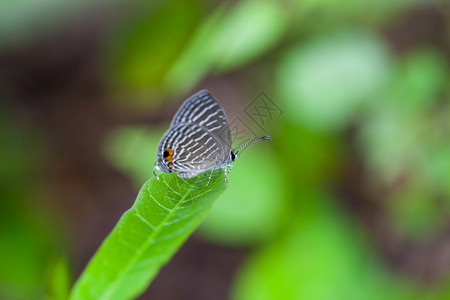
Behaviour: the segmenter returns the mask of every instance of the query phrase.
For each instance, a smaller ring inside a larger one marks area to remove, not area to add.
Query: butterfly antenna
[[[232,152],[234,152],[236,154],[242,149],[257,143],[262,141],[265,140],[272,141],[270,137],[271,136],[263,136],[259,138],[257,138],[244,144],[233,149]]]

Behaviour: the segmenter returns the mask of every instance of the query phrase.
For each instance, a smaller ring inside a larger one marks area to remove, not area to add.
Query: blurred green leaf
[[[312,39],[290,49],[282,56],[277,75],[277,87],[288,118],[304,126],[317,130],[335,131],[345,126],[353,114],[362,107],[365,102],[372,99],[387,82],[390,71],[390,60],[385,44],[378,37],[369,33],[348,30],[347,31]]]
[[[296,6],[295,13],[299,15],[298,20],[302,29],[316,33],[344,28],[357,24],[358,28],[373,28],[376,26],[382,26],[393,19],[398,19],[398,15],[407,10],[423,2],[427,2],[429,0],[368,0],[364,1],[358,0],[296,0],[291,2]]]
[[[363,299],[402,299],[406,293],[404,287],[393,279],[381,266],[365,243],[357,224],[351,224],[332,203],[316,193],[313,197],[304,200],[321,203],[316,211],[307,222],[293,219],[285,236],[250,257],[243,266],[236,279],[233,291],[233,299],[313,299],[317,300],[340,299],[356,300]]]
[[[437,50],[430,47],[420,47],[408,52],[397,68],[397,73],[394,79],[392,90],[392,95],[393,99],[402,110],[402,113],[406,113],[409,111],[418,111],[423,114],[423,109],[429,109],[440,97],[448,75],[448,65],[444,54]],[[382,99],[380,102],[383,103]]]
[[[283,126],[280,142],[280,157],[289,159],[282,159],[280,163],[285,166],[286,172],[292,172],[292,170],[297,170],[296,175],[291,178],[298,184],[311,185],[316,183],[331,175],[339,158],[338,154],[339,144],[339,140],[333,134],[318,132],[302,128],[297,124],[286,122]]]
[[[387,208],[392,221],[400,232],[415,239],[428,237],[444,226],[450,202],[445,200],[450,190],[450,182],[447,175],[450,170],[450,145],[446,138],[450,132],[448,122],[450,114],[450,107],[440,100],[445,93],[445,81],[448,73],[444,55],[435,49],[422,47],[411,50],[398,64],[390,86],[372,104],[372,109],[367,112],[369,116],[359,131],[358,141],[365,155],[369,167],[377,179],[387,184],[400,180],[405,182],[388,195]],[[439,110],[434,109],[439,104]]]
[[[396,189],[387,202],[388,212],[397,230],[404,235],[412,237],[416,239],[424,238],[425,240],[434,234],[440,228],[445,228],[448,217],[449,207],[445,207],[445,202],[439,201],[439,196],[430,186],[425,186],[424,182],[414,181]]]
[[[140,186],[151,176],[154,165],[153,160],[156,156],[156,150],[160,140],[165,130],[158,128],[150,128],[142,126],[127,126],[125,127],[119,127],[110,133],[106,140],[104,149],[107,157],[110,162],[131,177],[138,188]]]
[[[285,7],[279,2],[267,0],[246,0],[235,3],[230,7],[226,4],[221,5],[202,22],[186,48],[175,63],[167,75],[165,84],[168,90],[182,92],[191,88],[201,80],[203,76],[212,71],[221,72],[226,72],[243,66],[263,55],[277,44],[283,37],[288,28],[290,20]]]
[[[409,162],[416,161],[420,157],[421,147],[423,142],[422,138],[426,131],[426,125],[422,122],[417,122],[417,117],[402,113],[405,111],[399,110],[394,106],[386,102],[384,106],[380,106],[371,110],[372,117],[368,118],[359,135],[360,143],[366,154],[366,158],[370,167],[380,175],[380,177],[386,181],[393,180],[400,175],[412,170],[415,166]]]
[[[391,209],[391,214],[395,223],[408,235],[419,236],[438,228],[446,217],[440,213],[449,205],[436,209],[438,205],[437,200],[450,191],[450,182],[447,175],[450,169],[450,160],[448,154],[450,150],[450,145],[446,139],[450,131],[449,119],[450,113],[450,106],[441,100],[446,91],[445,82],[448,75],[447,66],[443,54],[432,48],[422,47],[417,48],[406,54],[403,60],[399,62],[393,77],[391,85],[380,95],[378,100],[373,102],[366,121],[359,132],[358,141],[365,154],[366,160],[371,170],[384,182],[391,182],[403,178],[406,182],[393,197]],[[439,105],[438,111],[435,105]]]
[[[9,210],[9,215],[1,214],[2,221],[0,235],[0,299],[35,299],[41,297],[45,294],[44,285],[45,277],[41,275],[45,272],[47,262],[53,248],[51,237],[47,237],[48,233],[48,228],[42,228],[35,216],[30,214],[30,219],[24,221],[23,211],[13,211]]]
[[[429,167],[438,165],[428,163],[436,158],[430,153],[448,148],[442,142],[450,129],[444,120],[448,119],[450,109],[447,105],[442,106],[440,111],[435,111],[433,107],[445,92],[445,80],[448,74],[444,57],[441,53],[429,48],[420,48],[408,53],[403,61],[397,66],[397,70],[394,74],[390,88],[385,90],[372,105],[369,115],[362,129],[358,138],[361,146],[364,150],[371,167],[379,173],[382,177],[391,179],[406,171],[422,173],[425,168],[429,176],[433,171]],[[434,179],[443,175],[441,171]],[[411,165],[411,160],[416,163]]]
[[[48,279],[50,280],[47,284],[47,298],[50,300],[64,300],[68,298],[72,281],[69,264],[66,258],[61,256],[55,258],[51,265],[50,264]]]
[[[208,178],[201,175],[194,178],[186,179],[179,178],[176,174],[161,174],[159,180],[152,178],[143,186],[133,207],[123,214],[117,225],[105,240],[76,283],[71,293],[70,299],[128,299],[136,297],[144,291],[163,265],[167,263],[176,251],[195,229],[202,220],[213,202],[225,189],[223,170],[217,170],[214,174],[209,185],[205,187]]]
[[[272,239],[277,232],[282,211],[284,205],[282,175],[273,155],[268,149],[267,145],[261,145],[239,155],[239,159],[234,164],[233,171],[228,175],[229,185],[228,190],[214,204],[210,212],[200,227],[198,233],[202,236],[214,242],[237,246],[246,246],[263,242]]]
[[[201,13],[200,1],[182,0],[162,1],[143,4],[130,21],[114,36],[109,48],[107,72],[111,78],[111,87],[116,90],[130,90],[143,93],[143,97],[124,97],[121,101],[138,107],[151,105],[159,99],[162,93],[161,86],[163,78],[174,62],[184,49],[192,34],[197,27]]]
[[[217,70],[222,71],[233,69],[249,62],[262,54],[272,47],[283,37],[283,33],[287,30],[287,26],[289,23],[288,15],[280,2],[267,0],[247,0],[236,3],[231,10],[225,16],[215,29],[213,38],[210,45],[208,46],[215,61]]]
[[[450,141],[445,138],[450,133],[450,126],[446,131],[436,137],[440,141],[435,143],[434,147],[426,153],[427,162],[417,168],[422,168],[422,173],[428,184],[429,184],[437,191],[445,195],[450,195],[450,177],[445,175],[450,174]],[[447,114],[447,120],[450,120],[450,109],[448,109]],[[447,201],[448,205],[450,205],[450,197],[444,197]]]
[[[210,72],[214,63],[214,57],[211,55],[210,50],[211,39],[214,37],[216,28],[224,16],[225,11],[225,5],[218,8],[203,20],[183,51],[168,71],[164,80],[164,85],[167,90],[174,92],[181,93],[191,89]]]
[[[45,281],[45,273],[49,259],[57,247],[56,224],[54,213],[51,218],[47,207],[42,206],[42,194],[34,176],[40,166],[40,162],[44,160],[43,149],[43,140],[36,128],[25,127],[17,121],[16,115],[5,105],[0,94],[0,140],[2,145],[0,149],[0,275],[0,299],[39,299],[44,297],[45,293],[44,285]],[[63,228],[63,224],[59,224],[59,228]]]

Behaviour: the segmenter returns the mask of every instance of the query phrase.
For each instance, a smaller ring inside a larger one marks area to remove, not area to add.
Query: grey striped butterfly
[[[232,167],[231,162],[235,161],[240,150],[255,143],[265,140],[271,140],[269,136],[264,136],[251,141],[232,150],[232,140],[228,120],[222,107],[216,99],[206,90],[202,90],[189,98],[184,102],[175,115],[172,121],[169,129],[162,138],[157,149],[157,158],[153,172],[158,179],[155,170],[160,170],[167,173],[177,172],[179,177],[184,178],[189,178],[194,177],[206,171],[211,171],[207,185],[208,185],[214,170],[223,168],[225,173],[225,182],[228,183],[227,176]]]

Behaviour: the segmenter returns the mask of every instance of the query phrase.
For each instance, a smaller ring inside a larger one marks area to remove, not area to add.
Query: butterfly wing
[[[216,137],[199,125],[180,123],[169,129],[162,139],[158,148],[157,159],[161,170],[167,172],[179,172],[180,177],[193,177],[207,170],[219,167],[224,163],[224,158],[225,154],[224,150]]]
[[[189,98],[185,101],[175,115],[170,126],[174,127],[182,123],[189,125],[195,125],[200,126],[214,136],[221,145],[227,157],[231,150],[232,139],[228,121],[226,114],[219,102],[215,99],[213,95],[206,90],[202,90]]]

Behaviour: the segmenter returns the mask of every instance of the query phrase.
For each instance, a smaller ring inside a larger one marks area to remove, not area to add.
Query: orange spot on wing
[[[174,151],[172,149],[168,148],[164,150],[168,152],[168,154],[165,158],[164,156],[164,160],[165,160],[171,163],[173,161],[173,157]],[[173,164],[171,164],[172,166],[173,168]]]

